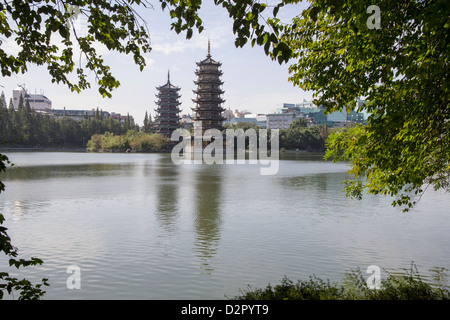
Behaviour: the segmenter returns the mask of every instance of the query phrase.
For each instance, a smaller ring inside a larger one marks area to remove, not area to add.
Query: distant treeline
[[[131,117],[127,117],[125,123],[120,123],[120,121],[109,117],[103,119],[100,111],[97,111],[94,117],[80,121],[65,117],[64,118],[56,119],[47,114],[38,112],[32,110],[27,100],[20,99],[17,110],[15,110],[11,99],[8,107],[6,101],[3,91],[0,97],[0,147],[85,147],[91,136],[108,132],[117,135],[125,134],[129,130],[139,130],[139,126],[135,125]]]
[[[15,110],[11,99],[8,106],[3,91],[0,96],[0,147],[86,147],[93,151],[125,151],[130,150],[138,152],[151,152],[166,151],[171,144],[168,139],[156,134],[151,134],[153,128],[147,114],[144,120],[143,132],[139,132],[139,126],[135,124],[131,117],[127,117],[124,123],[110,117],[102,118],[102,112],[97,110],[94,117],[80,121],[65,117],[56,119],[47,114],[32,110],[27,100],[20,99],[17,110]],[[330,132],[329,128],[319,125],[308,127],[304,119],[298,119],[291,124],[289,128],[279,131],[279,149],[294,150],[324,151],[326,138]],[[240,128],[244,130],[251,128],[258,130],[263,128],[253,124],[245,123],[240,123],[233,125],[227,124],[224,128]]]

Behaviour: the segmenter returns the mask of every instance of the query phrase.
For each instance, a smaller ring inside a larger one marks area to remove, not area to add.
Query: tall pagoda
[[[168,71],[168,77],[167,82],[165,85],[157,87],[158,92],[155,96],[159,99],[154,103],[158,106],[156,110],[155,123],[156,133],[162,134],[167,137],[171,136],[172,132],[180,127],[180,118],[179,113],[182,111],[177,107],[181,104],[178,99],[180,98],[179,92],[180,88],[171,84],[170,81],[170,74]]]
[[[196,97],[193,101],[196,105],[192,110],[195,112],[194,121],[197,122],[201,122],[203,130],[207,130],[212,128],[222,130],[222,123],[225,119],[222,115],[222,113],[225,109],[221,106],[224,101],[221,96],[224,92],[221,87],[223,83],[221,80],[222,71],[220,69],[221,63],[216,61],[211,58],[210,49],[210,43],[208,40],[208,53],[206,59],[196,63],[198,68],[195,72],[198,80],[193,82],[197,85],[197,89],[193,91]]]

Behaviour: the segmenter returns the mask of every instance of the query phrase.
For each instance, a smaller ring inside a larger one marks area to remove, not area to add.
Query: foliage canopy
[[[115,78],[101,56],[97,53],[96,44],[101,43],[109,50],[114,50],[120,53],[133,55],[134,62],[143,70],[145,63],[144,53],[150,51],[150,45],[149,36],[144,22],[136,12],[132,5],[149,5],[144,1],[137,0],[112,2],[108,1],[79,0],[69,1],[51,0],[47,1],[5,1],[0,3],[0,33],[4,39],[14,39],[20,50],[17,54],[8,54],[0,45],[0,62],[1,72],[4,77],[16,73],[26,73],[29,64],[46,65],[53,82],[66,84],[72,91],[79,92],[90,87],[87,77],[89,70],[95,74],[99,87],[99,92],[104,96],[111,96],[110,91],[121,84]],[[73,22],[76,15],[84,15],[87,20],[87,34],[78,34]],[[75,62],[74,51],[78,46],[82,55],[86,58],[83,64],[80,56],[78,67]],[[76,80],[70,78],[75,72]]]
[[[314,104],[323,106],[330,112],[345,109],[363,111],[355,102],[361,97],[365,99],[364,110],[370,114],[367,126],[359,126],[333,134],[328,139],[326,157],[336,161],[349,160],[356,178],[362,178],[347,184],[347,193],[360,198],[366,188],[368,193],[398,196],[393,205],[406,205],[405,210],[415,205],[414,194],[421,194],[430,186],[448,191],[450,185],[449,90],[449,48],[450,8],[445,0],[380,0],[376,1],[348,0],[323,0],[309,1],[309,6],[286,24],[276,17],[281,7],[302,2],[297,0],[283,0],[272,6],[272,15],[268,13],[269,6],[257,1],[236,1],[214,0],[215,4],[224,7],[234,21],[233,31],[236,35],[235,45],[239,47],[249,42],[263,47],[267,55],[281,63],[288,62],[291,75],[289,79],[293,84],[305,90],[314,92]],[[201,20],[197,13],[202,1],[168,1],[168,6],[184,3],[180,8],[171,10],[172,16],[177,18],[173,25],[176,32],[196,26],[201,29]],[[376,17],[371,10],[374,6],[379,9]],[[379,26],[373,29],[373,21],[379,19]]]
[[[365,97],[366,103],[363,107],[370,115],[367,126],[359,126],[333,134],[327,140],[327,157],[336,160],[349,160],[355,177],[364,179],[351,182],[346,187],[348,193],[361,198],[364,189],[373,194],[386,194],[399,197],[392,204],[406,206],[405,210],[415,204],[413,194],[421,194],[429,186],[448,191],[450,178],[450,144],[449,131],[450,127],[449,86],[449,45],[450,9],[444,0],[419,1],[413,0],[392,1],[316,0],[291,23],[282,27],[280,39],[293,49],[290,80],[301,88],[315,92],[315,102],[331,111],[343,109],[354,110],[357,97]],[[380,7],[380,28],[369,28],[367,9],[372,3]]]

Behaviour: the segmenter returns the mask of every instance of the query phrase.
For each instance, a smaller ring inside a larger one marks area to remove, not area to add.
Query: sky
[[[139,13],[146,22],[150,35],[152,50],[144,55],[148,66],[141,72],[131,56],[123,55],[99,47],[98,51],[110,67],[113,74],[120,82],[122,86],[112,91],[112,98],[104,98],[100,95],[94,79],[91,74],[91,88],[80,93],[73,93],[65,85],[52,83],[45,66],[30,66],[27,74],[18,74],[0,79],[0,84],[8,102],[12,96],[12,92],[20,83],[31,93],[42,93],[51,100],[53,109],[65,109],[86,110],[99,108],[105,111],[132,115],[137,123],[142,125],[146,110],[153,118],[155,114],[157,87],[166,83],[169,71],[171,84],[180,87],[182,114],[192,114],[196,75],[196,63],[206,58],[209,38],[211,47],[211,55],[213,59],[222,62],[224,99],[223,108],[265,114],[274,112],[285,103],[295,103],[312,99],[312,93],[305,92],[288,81],[288,65],[282,65],[266,56],[262,47],[247,45],[242,48],[236,48],[234,43],[235,37],[232,31],[232,22],[225,9],[213,5],[212,1],[204,1],[200,14],[205,28],[202,33],[195,32],[191,40],[186,40],[184,33],[178,34],[170,29],[171,21],[168,10],[163,11],[155,0],[154,8],[139,9]],[[297,7],[290,7],[280,10],[279,15],[282,21],[288,22],[289,18],[300,13],[304,4]],[[85,20],[81,16],[74,21],[77,32],[85,28]],[[1,47],[12,52],[17,49],[16,43],[6,42]]]

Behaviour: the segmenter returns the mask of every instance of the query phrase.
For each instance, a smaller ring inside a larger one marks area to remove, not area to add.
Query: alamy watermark
[[[224,135],[219,129],[210,129],[203,131],[201,122],[194,123],[194,131],[193,136],[187,129],[179,129],[174,131],[171,136],[171,140],[179,143],[172,148],[171,157],[174,164],[231,164],[260,164],[260,175],[273,175],[277,173],[279,168],[279,129],[272,129],[270,132],[270,150],[269,148],[268,129],[259,129],[257,133],[256,130],[251,128],[244,131],[243,129],[226,129]]]
[[[371,289],[380,289],[381,287],[381,270],[380,266],[372,265],[367,268],[366,273],[370,273],[371,274],[368,278],[366,282],[368,288]]]
[[[66,273],[72,274],[67,278],[66,284],[67,288],[71,290],[74,289],[81,289],[81,270],[79,266],[75,265],[72,265],[67,268]]]
[[[73,22],[74,21],[76,20],[78,16],[81,12],[80,7],[75,5],[66,5],[65,10],[68,15],[69,13],[69,17],[66,22],[66,26],[68,29],[72,26]]]
[[[381,13],[380,8],[376,5],[371,5],[367,8],[366,12],[369,14],[371,14],[368,18],[366,23],[368,28],[371,29],[380,29],[381,27]]]
[[[69,290],[77,289],[81,289],[81,268],[76,265],[72,265],[67,268],[66,273],[68,273],[71,275],[67,278],[66,285]],[[366,273],[370,274],[366,281],[367,287],[370,289],[381,289],[381,268],[375,265],[371,265],[366,269]]]

